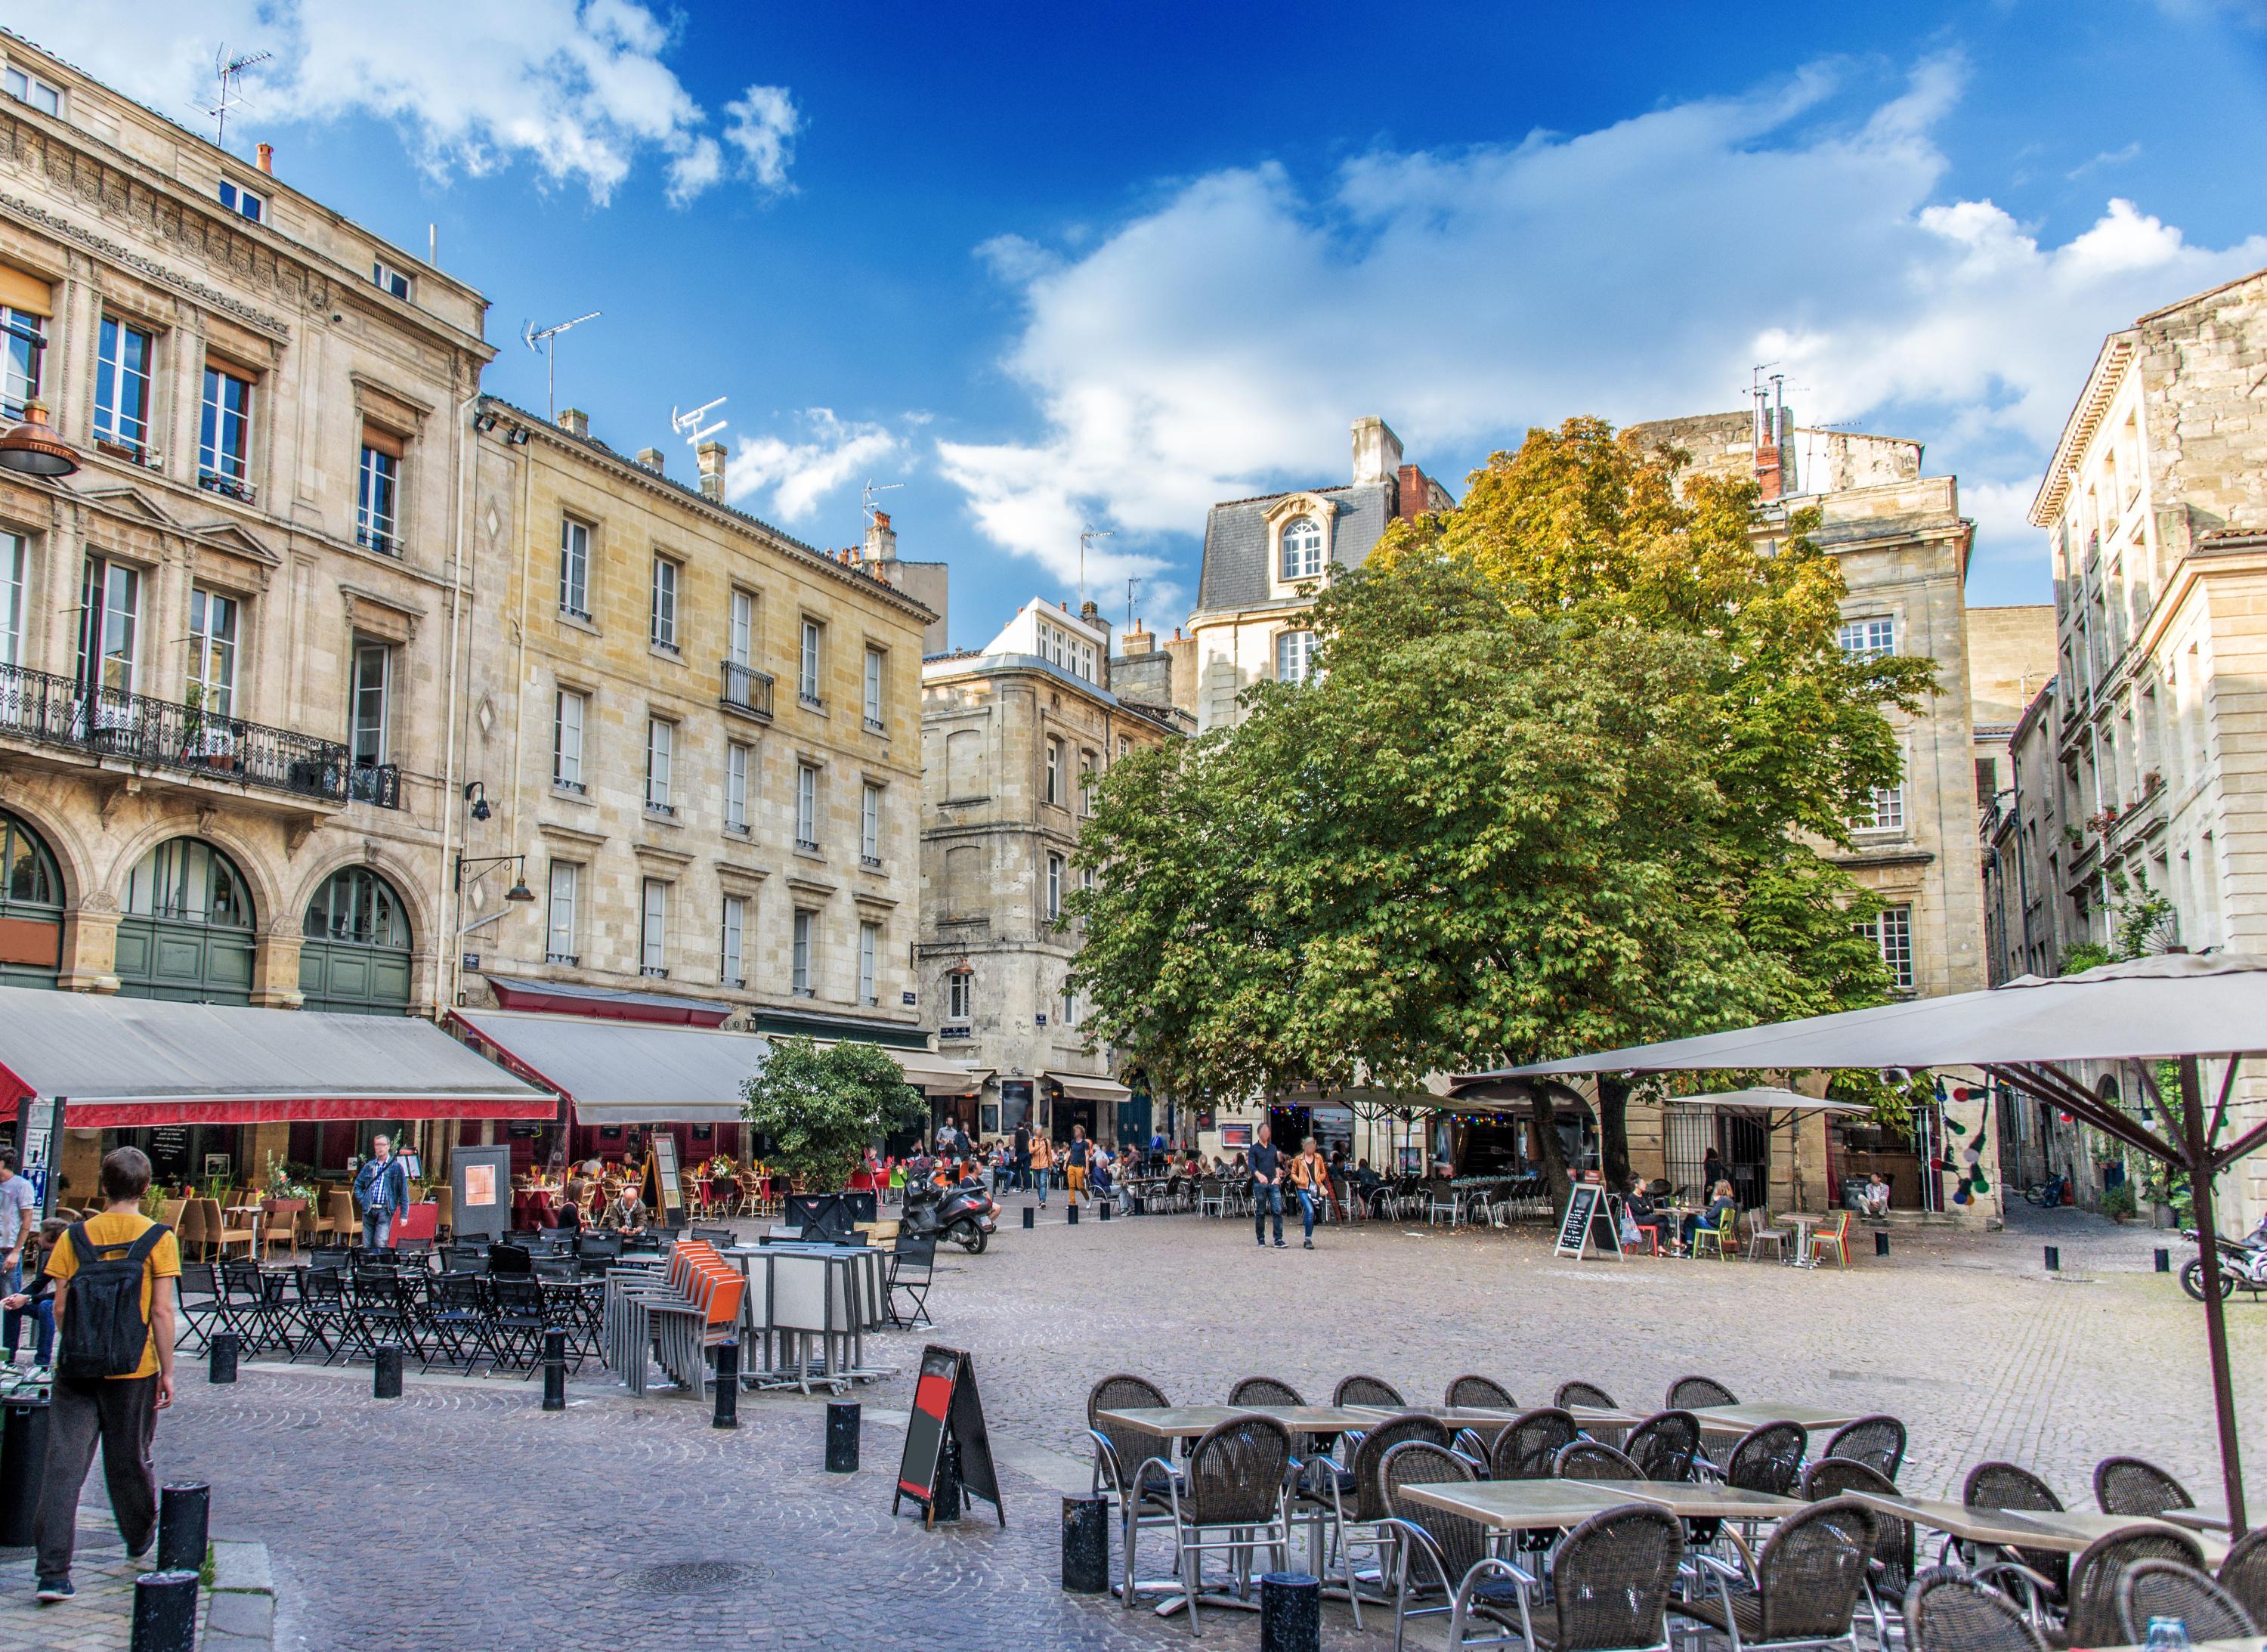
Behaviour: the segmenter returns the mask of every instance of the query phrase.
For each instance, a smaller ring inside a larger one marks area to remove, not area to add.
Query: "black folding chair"
[[[325,1350],[326,1366],[349,1351],[355,1336],[353,1311],[346,1300],[344,1281],[339,1271],[325,1268],[311,1268],[300,1272],[298,1311],[304,1334],[290,1357],[293,1363],[311,1343],[319,1344]]]
[[[432,1282],[432,1306],[425,1323],[436,1343],[433,1352],[427,1355],[421,1369],[427,1370],[445,1354],[448,1364],[465,1363],[467,1376],[476,1373],[482,1354],[488,1353],[487,1332],[488,1318],[486,1285],[481,1276],[471,1271],[446,1271]]]
[[[934,1325],[926,1310],[926,1297],[932,1285],[936,1240],[934,1234],[912,1235],[901,1232],[897,1237],[891,1257],[885,1295],[891,1325],[902,1327],[925,1323]],[[906,1318],[899,1310],[896,1295],[903,1290],[911,1303],[912,1318]]]
[[[415,1300],[407,1285],[394,1270],[365,1268],[348,1285],[348,1302],[356,1338],[374,1359],[379,1344],[389,1341],[424,1359],[424,1347]]]
[[[177,1301],[186,1339],[194,1338],[188,1351],[199,1354],[206,1349],[214,1333],[235,1330],[213,1263],[183,1263],[177,1284]]]
[[[531,1275],[492,1274],[489,1279],[489,1309],[487,1329],[492,1371],[503,1369],[508,1362],[525,1377],[539,1365],[543,1334],[551,1324],[542,1282]]]

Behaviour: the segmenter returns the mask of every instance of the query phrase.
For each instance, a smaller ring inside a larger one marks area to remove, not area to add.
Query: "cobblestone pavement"
[[[633,1401],[589,1367],[567,1413],[543,1414],[533,1382],[410,1377],[404,1400],[373,1402],[367,1373],[249,1367],[235,1388],[211,1388],[192,1371],[158,1440],[160,1473],[215,1482],[215,1531],[267,1542],[277,1572],[277,1647],[319,1648],[796,1648],[1255,1647],[1251,1617],[1207,1613],[1203,1634],[1058,1590],[1058,1494],[1085,1487],[1082,1397],[1097,1377],[1120,1369],[1148,1373],[1178,1400],[1218,1400],[1236,1377],[1266,1371],[1322,1398],[1339,1376],[1369,1370],[1428,1400],[1463,1370],[1493,1374],[1530,1403],[1574,1376],[1598,1382],[1626,1404],[1654,1404],[1675,1376],[1701,1370],[1750,1399],[1843,1404],[1899,1414],[1913,1431],[1905,1486],[1935,1494],[1985,1456],[2023,1461],[2082,1504],[2092,1463],[2112,1450],[2147,1454],[2217,1501],[2200,1309],[2149,1267],[2158,1237],[2071,1212],[2020,1212],[1999,1235],[1897,1227],[1891,1258],[1810,1273],[1738,1262],[1555,1262],[1539,1234],[1449,1233],[1386,1223],[1324,1230],[1315,1252],[1255,1250],[1246,1224],[1188,1216],[1065,1223],[1059,1200],[1034,1233],[1007,1226],[984,1257],[941,1257],[929,1332],[885,1336],[869,1356],[909,1370],[924,1340],[972,1349],[1001,1465],[1009,1524],[1002,1532],[979,1503],[958,1529],[928,1532],[888,1509],[910,1377],[867,1388],[863,1471],[851,1478],[822,1473],[823,1413],[816,1399],[746,1396],[737,1433],[711,1430],[704,1406],[664,1393]],[[2241,1416],[2259,1439],[2267,1307],[2240,1298],[2231,1308]],[[1325,1609],[1325,1646],[1379,1648],[1390,1633],[1354,1634],[1341,1606]],[[2061,1245],[2065,1273],[2043,1273],[2043,1242]]]

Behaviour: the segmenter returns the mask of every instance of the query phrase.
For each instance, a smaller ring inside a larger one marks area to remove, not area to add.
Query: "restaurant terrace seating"
[[[1226,1553],[1240,1579],[1248,1577],[1255,1554],[1272,1550],[1277,1570],[1286,1564],[1290,1544],[1286,1484],[1291,1457],[1291,1438],[1283,1425],[1269,1418],[1246,1414],[1223,1421],[1191,1443],[1181,1478],[1168,1486],[1177,1558],[1176,1572],[1192,1636],[1200,1633],[1197,1602],[1204,1589],[1203,1561],[1207,1553]],[[1129,1582],[1125,1599],[1131,1605],[1134,1591]]]
[[[1231,1389],[1228,1399],[1229,1405],[1240,1406],[1302,1406],[1307,1403],[1296,1389],[1277,1379],[1266,1377],[1251,1377],[1239,1380]]]
[[[1617,1448],[1586,1438],[1574,1440],[1560,1449],[1553,1461],[1556,1477],[1570,1479],[1620,1480],[1642,1479],[1647,1478],[1637,1464]]]
[[[2262,1632],[2249,1612],[2206,1573],[2183,1563],[2161,1560],[2142,1560],[2127,1566],[2116,1586],[2120,1631],[2126,1643],[2139,1645],[2146,1641],[2153,1618],[2169,1618],[2182,1622],[2191,1642],[2257,1638]]]
[[[1702,1434],[1698,1419],[1687,1410],[1670,1410],[1654,1414],[1628,1433],[1622,1443],[1622,1453],[1637,1466],[1645,1479],[1662,1481],[1688,1481],[1692,1476],[1692,1464],[1698,1451]]]
[[[1468,1483],[1478,1478],[1474,1466],[1455,1453],[1421,1442],[1407,1442],[1389,1451],[1381,1468],[1390,1514],[1386,1525],[1395,1541],[1395,1648],[1401,1652],[1409,1618],[1453,1612],[1464,1582],[1488,1554],[1488,1529],[1479,1521],[1415,1503],[1402,1495],[1402,1487],[1415,1484]],[[1482,1574],[1463,1597],[1467,1618],[1478,1613],[1508,1627],[1516,1624],[1519,1589],[1511,1575]]]
[[[1561,1384],[1557,1391],[1553,1404],[1562,1408],[1580,1406],[1610,1410],[1616,1408],[1614,1400],[1606,1391],[1594,1384],[1580,1381],[1570,1381]]]
[[[1876,1622],[1876,1646],[1887,1647],[1888,1615],[1904,1597],[1916,1574],[1916,1535],[1911,1523],[1874,1511],[1876,1535],[1867,1577],[1868,1600]],[[1853,1458],[1829,1457],[1812,1464],[1804,1471],[1800,1491],[1806,1499],[1816,1502],[1854,1493],[1895,1497],[1896,1486],[1876,1469]]]
[[[2176,1479],[2147,1461],[2130,1456],[2112,1456],[2098,1463],[2093,1477],[2094,1493],[2102,1513],[2115,1515],[2156,1516],[2167,1510],[2194,1509],[2194,1500]]]
[[[1534,1652],[1580,1652],[1582,1648],[1660,1647],[1668,1641],[1665,1616],[1684,1554],[1683,1523],[1657,1507],[1630,1505],[1590,1516],[1569,1532],[1552,1560],[1549,1597],[1539,1600],[1532,1580],[1504,1561],[1491,1562],[1519,1581],[1522,1636]],[[1462,1644],[1464,1612],[1451,1613],[1449,1645]]]
[[[1905,1593],[1904,1612],[1910,1652],[2049,1652],[2043,1638],[2013,1602],[1963,1571],[1948,1566],[1922,1571]]]
[[[1893,1482],[1901,1465],[1906,1444],[1905,1426],[1896,1418],[1879,1414],[1861,1418],[1843,1427],[1831,1436],[1823,1455],[1827,1457],[1840,1457],[1863,1462]]]
[[[1856,1503],[1838,1499],[1811,1505],[1780,1520],[1748,1568],[1704,1552],[1697,1559],[1715,1588],[1715,1596],[1678,1600],[1672,1610],[1730,1638],[1742,1650],[1781,1646],[1847,1646],[1854,1649],[1856,1613],[1875,1538],[1873,1513]],[[1733,1593],[1729,1586],[1735,1582],[1749,1585],[1745,1592]]]
[[[1341,1561],[1340,1583],[1346,1591],[1357,1626],[1361,1624],[1361,1582],[1366,1579],[1354,1569],[1358,1549],[1385,1563],[1387,1540],[1378,1526],[1392,1514],[1385,1501],[1381,1470],[1385,1455],[1399,1445],[1414,1440],[1448,1450],[1451,1444],[1449,1428],[1436,1419],[1417,1413],[1396,1416],[1361,1435],[1347,1466],[1341,1470],[1327,1457],[1308,1458],[1302,1478],[1307,1502],[1328,1519],[1330,1541]],[[1383,1584],[1382,1572],[1369,1575]]]
[[[2234,1542],[2217,1573],[2217,1580],[2257,1620],[2267,1624],[2267,1527],[2256,1527]]]
[[[2059,1496],[2037,1476],[2014,1464],[1993,1460],[1978,1465],[1966,1476],[1961,1499],[1966,1507],[1978,1509],[2058,1511],[2065,1507]],[[2013,1553],[2014,1560],[2039,1578],[2050,1598],[2059,1599],[2068,1582],[2070,1556],[2058,1552],[2020,1548]]]
[[[1547,1479],[1554,1475],[1557,1452],[1579,1436],[1579,1426],[1569,1412],[1556,1406],[1529,1410],[1499,1433],[1490,1452],[1490,1477],[1497,1479]]]
[[[1737,1488],[1785,1496],[1794,1494],[1808,1442],[1807,1431],[1794,1422],[1781,1421],[1763,1425],[1742,1437],[1735,1448],[1723,1472],[1726,1483]]]
[[[191,1353],[202,1352],[208,1347],[212,1333],[231,1329],[220,1293],[220,1288],[213,1263],[184,1261],[176,1288],[180,1315],[185,1338],[195,1338],[188,1348]]]
[[[1508,1410],[1517,1410],[1516,1403],[1509,1391],[1501,1384],[1484,1376],[1466,1375],[1452,1379],[1446,1391],[1443,1402],[1449,1406]]]
[[[1332,1404],[1340,1406],[1375,1406],[1398,1407],[1405,1403],[1402,1395],[1393,1385],[1377,1377],[1354,1374],[1344,1379],[1335,1388]]]
[[[2192,1535],[2157,1524],[2113,1531],[2088,1545],[2071,1563],[2065,1632],[2068,1644],[2078,1647],[2106,1647],[2121,1643],[2122,1631],[2117,1612],[2117,1590],[2125,1571],[2138,1561],[2153,1559],[2176,1561],[2200,1571],[2203,1560],[2201,1547]]]

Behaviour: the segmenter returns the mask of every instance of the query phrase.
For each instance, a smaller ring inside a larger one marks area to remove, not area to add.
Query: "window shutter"
[[[0,264],[0,305],[45,318],[53,316],[53,289],[49,281],[9,266]]]
[[[400,437],[376,426],[365,423],[363,432],[362,444],[398,459],[404,458],[405,444]]]

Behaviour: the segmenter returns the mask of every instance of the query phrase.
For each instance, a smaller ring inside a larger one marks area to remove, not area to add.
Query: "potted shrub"
[[[2103,1191],[2098,1207],[2100,1213],[2122,1224],[2132,1219],[2137,1215],[2137,1201],[2131,1183],[2122,1182]]]

